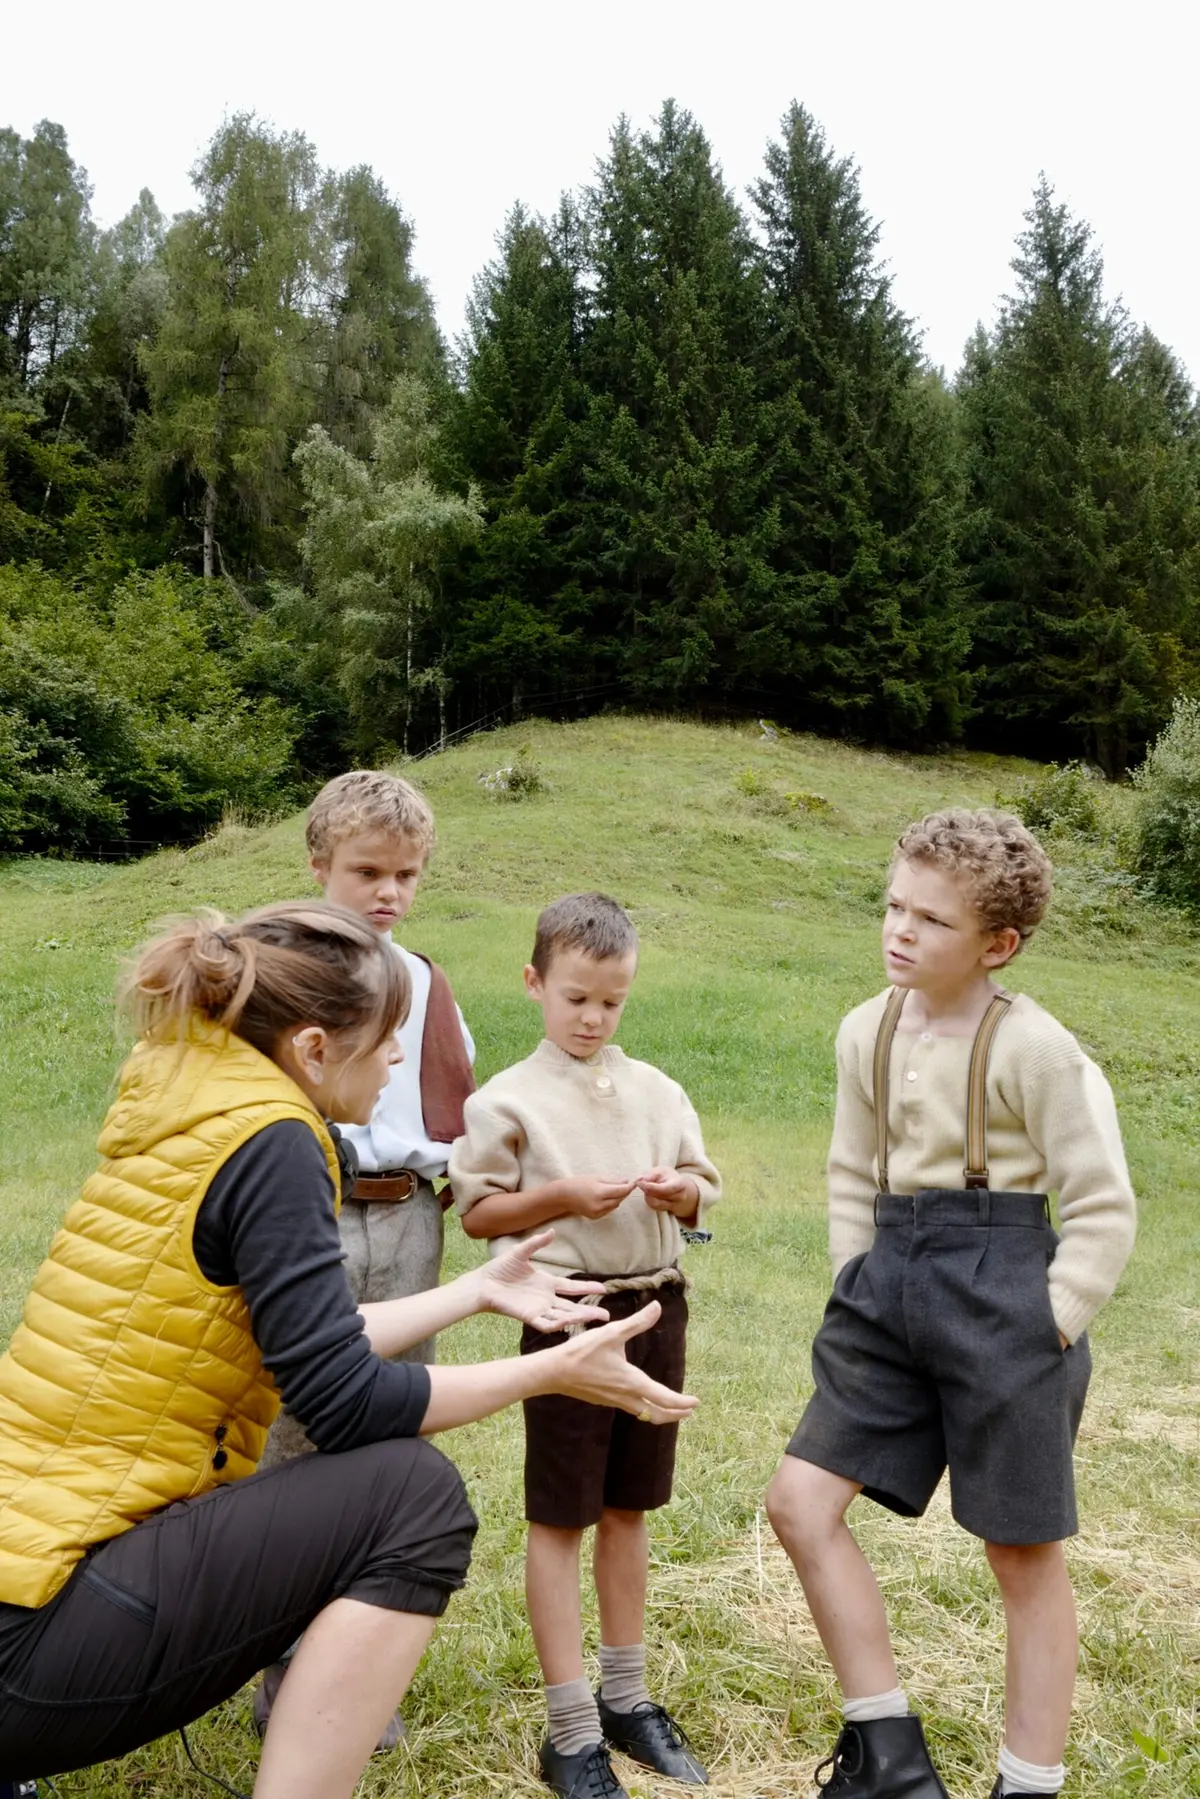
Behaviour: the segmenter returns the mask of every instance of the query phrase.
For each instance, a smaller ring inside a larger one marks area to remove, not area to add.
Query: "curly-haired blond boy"
[[[1011,815],[950,810],[928,816],[901,836],[892,866],[882,936],[889,990],[848,1014],[837,1035],[837,1104],[829,1162],[830,1235],[835,1285],[812,1350],[815,1391],[768,1491],[770,1520],[793,1561],[844,1695],[845,1727],[818,1780],[831,1799],[947,1799],[897,1676],[880,1589],[844,1518],[859,1492],[904,1516],[922,1515],[947,1466],[954,1519],[983,1542],[1003,1599],[1007,1628],[1005,1738],[992,1797],[1059,1793],[1077,1660],[1077,1620],[1061,1541],[1077,1529],[1071,1454],[1091,1371],[1085,1328],[1113,1290],[1132,1247],[1136,1214],[1113,1099],[1106,1079],[1067,1030],[1026,995],[1009,995],[993,980],[1030,938],[1050,902],[1052,865],[1031,834]],[[1056,1191],[1062,1240],[1050,1229],[1048,1193]]]

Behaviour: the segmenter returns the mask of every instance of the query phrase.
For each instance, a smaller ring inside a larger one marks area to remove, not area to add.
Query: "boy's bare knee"
[[[841,1523],[845,1512],[857,1489],[853,1484],[798,1458],[786,1455],[771,1480],[766,1493],[766,1508],[769,1521],[783,1545],[793,1556],[806,1554],[820,1547]]]
[[[619,1531],[630,1529],[640,1529],[645,1519],[645,1513],[641,1511],[634,1511],[605,1506],[597,1527],[600,1531],[609,1530]]]
[[[989,1564],[1001,1588],[1010,1591],[1036,1587],[1054,1578],[1065,1565],[1063,1546],[1060,1542],[1028,1545],[1008,1545],[986,1542],[985,1548]]]
[[[568,1553],[573,1550],[577,1552],[582,1542],[584,1533],[582,1529],[567,1528],[531,1522],[528,1528],[528,1547],[533,1550],[540,1546],[553,1553]]]

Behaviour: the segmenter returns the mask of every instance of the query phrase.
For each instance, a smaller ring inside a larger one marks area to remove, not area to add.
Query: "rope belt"
[[[603,1291],[605,1295],[627,1292],[641,1292],[650,1294],[668,1287],[681,1289],[685,1294],[691,1290],[692,1282],[676,1264],[661,1269],[637,1273],[627,1276],[607,1278],[603,1280]],[[564,1334],[571,1337],[580,1334],[588,1327],[580,1321],[566,1326]],[[586,1274],[574,1277],[585,1279],[589,1278]]]

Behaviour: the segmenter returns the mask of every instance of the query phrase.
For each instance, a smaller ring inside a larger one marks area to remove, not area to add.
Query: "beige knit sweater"
[[[465,1133],[453,1144],[447,1169],[460,1215],[489,1193],[521,1191],[575,1175],[627,1179],[658,1165],[673,1167],[696,1181],[702,1212],[720,1197],[720,1176],[705,1154],[698,1117],[681,1086],[653,1066],[630,1058],[610,1043],[585,1062],[544,1040],[531,1056],[492,1078],[465,1102]],[[679,1221],[673,1214],[649,1208],[636,1187],[614,1212],[599,1220],[570,1215],[550,1221],[557,1235],[536,1260],[546,1265],[593,1275],[621,1276],[661,1269],[677,1261],[683,1246]],[[491,1254],[499,1254],[520,1239],[512,1236],[491,1239]]]
[[[1026,995],[1018,995],[996,1033],[989,1069],[988,1166],[992,1191],[1056,1193],[1062,1240],[1050,1268],[1051,1303],[1058,1328],[1073,1342],[1113,1291],[1133,1245],[1136,1212],[1111,1088],[1068,1030]],[[889,1186],[894,1193],[911,1194],[922,1188],[962,1188],[964,1180],[967,1081],[972,1039],[906,1031],[903,1012],[890,1057]],[[851,1257],[870,1248],[874,1238],[873,1206],[877,1180],[873,1085],[874,1045],[887,1000],[886,990],[845,1017],[837,1036],[837,1104],[829,1161],[830,1243],[835,1275]]]

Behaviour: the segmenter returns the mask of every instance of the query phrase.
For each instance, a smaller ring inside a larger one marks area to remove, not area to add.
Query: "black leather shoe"
[[[630,1799],[613,1771],[608,1751],[603,1742],[588,1746],[573,1754],[563,1754],[548,1737],[541,1746],[539,1756],[542,1778],[561,1799]]]
[[[1002,1778],[998,1777],[993,1787],[990,1799],[1057,1799],[1057,1795],[1035,1795],[1014,1793],[1004,1796],[1002,1789]]]
[[[606,1742],[639,1763],[673,1779],[692,1784],[708,1785],[708,1775],[697,1759],[684,1732],[665,1708],[657,1704],[644,1702],[627,1713],[619,1713],[608,1707],[598,1692],[597,1701],[602,1729]]]
[[[819,1791],[829,1799],[950,1799],[930,1760],[919,1717],[913,1714],[844,1725],[833,1755],[818,1767],[815,1778]]]

